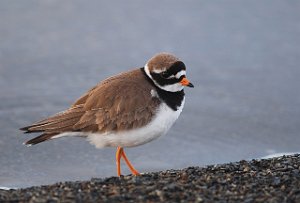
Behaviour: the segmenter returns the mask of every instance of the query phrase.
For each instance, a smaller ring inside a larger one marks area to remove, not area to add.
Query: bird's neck
[[[152,79],[146,74],[144,66],[141,70],[148,82],[155,88],[160,99],[164,102],[172,109],[175,111],[177,111],[182,104],[185,96],[184,90],[173,92],[167,91],[160,88],[156,86]]]

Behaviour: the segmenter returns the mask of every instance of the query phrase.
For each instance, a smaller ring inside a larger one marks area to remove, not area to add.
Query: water
[[[26,147],[21,144],[35,135],[23,135],[18,128],[65,109],[76,99],[95,84],[109,76],[131,68],[143,66],[148,58],[160,51],[172,52],[183,59],[188,69],[188,76],[196,88],[186,90],[186,105],[181,116],[167,135],[155,141],[140,147],[126,149],[127,155],[140,172],[153,171],[191,166],[213,164],[262,157],[277,153],[299,152],[300,110],[299,78],[300,72],[300,25],[300,5],[298,1],[191,1],[162,1],[154,4],[150,1],[138,1],[125,4],[121,1],[108,2],[92,1],[87,2],[79,1],[1,1],[0,6],[0,153],[0,187],[24,187],[70,180],[86,180],[92,177],[104,177],[116,175],[114,155],[115,149],[110,148],[99,150],[80,138],[65,138],[45,143],[32,147]],[[123,174],[129,173],[127,167],[123,165]]]

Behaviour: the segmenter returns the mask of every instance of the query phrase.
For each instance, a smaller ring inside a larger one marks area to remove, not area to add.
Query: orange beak
[[[183,86],[194,87],[194,86],[185,76],[180,82]]]

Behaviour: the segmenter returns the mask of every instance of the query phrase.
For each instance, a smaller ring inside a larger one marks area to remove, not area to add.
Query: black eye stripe
[[[183,75],[179,78],[179,82],[180,81],[187,76]]]
[[[153,79],[161,86],[170,85],[178,83],[186,76],[184,75],[182,75],[179,79],[175,78],[172,78],[168,79],[161,76],[161,74],[155,73],[150,73]]]
[[[175,76],[175,75],[181,71],[186,70],[185,64],[183,62],[179,61],[176,62],[167,70],[161,73],[162,77],[167,78],[173,75]]]
[[[165,71],[161,73],[162,77],[167,78],[171,76],[167,71]]]
[[[168,75],[172,76],[170,75],[175,75],[179,72],[183,70],[186,70],[185,64],[181,61],[179,61],[175,62],[166,72],[168,73]]]
[[[185,64],[181,61],[177,61],[167,70],[163,72],[160,73],[150,72],[150,74],[154,81],[158,83],[161,86],[163,86],[175,84],[180,82],[185,76],[186,75],[182,75],[179,79],[175,77],[168,78],[171,76],[175,75],[180,72],[186,70]]]

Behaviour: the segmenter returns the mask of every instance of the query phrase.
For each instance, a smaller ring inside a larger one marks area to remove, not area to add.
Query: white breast
[[[173,110],[164,103],[162,103],[159,107],[155,117],[153,119],[149,124],[141,128],[128,131],[124,131],[119,133],[92,134],[88,134],[88,139],[93,146],[94,144],[97,148],[108,147],[106,146],[115,147],[119,146],[124,147],[132,147],[144,144],[149,142],[167,133],[167,132],[177,119],[182,111],[185,101],[183,100],[181,105],[177,111]]]

